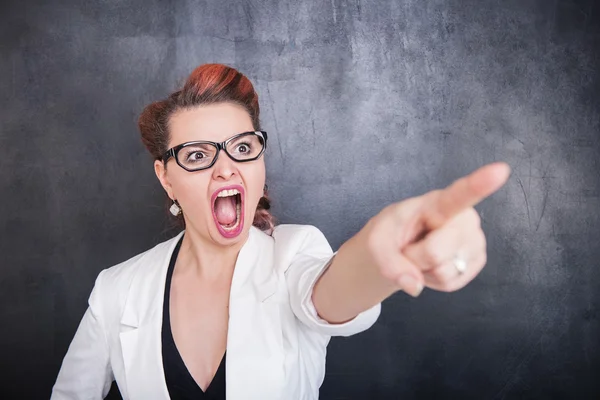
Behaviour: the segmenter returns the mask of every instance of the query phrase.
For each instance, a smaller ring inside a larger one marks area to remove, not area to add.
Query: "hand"
[[[455,291],[465,286],[478,275],[486,263],[486,240],[480,225],[480,217],[473,207],[504,185],[510,174],[510,166],[501,162],[487,165],[456,181],[444,189],[431,191],[423,195],[389,205],[367,223],[362,234],[367,238],[368,248],[372,258],[385,279],[392,282],[400,289],[415,297],[420,294],[424,286],[434,289],[447,292]],[[461,262],[467,268],[463,271],[459,271]],[[456,259],[462,260],[455,264]]]

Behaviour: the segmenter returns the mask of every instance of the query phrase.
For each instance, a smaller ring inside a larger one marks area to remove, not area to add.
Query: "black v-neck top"
[[[183,234],[173,252],[169,265],[166,279],[163,308],[162,333],[162,351],[163,365],[166,383],[170,398],[173,400],[196,400],[203,399],[218,400],[225,399],[225,374],[226,352],[214,376],[205,393],[195,381],[189,372],[176,346],[172,333],[170,322],[170,307],[169,309],[171,283],[175,265],[183,237]]]

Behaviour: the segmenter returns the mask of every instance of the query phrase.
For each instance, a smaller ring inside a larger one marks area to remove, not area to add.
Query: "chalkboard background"
[[[600,3],[591,0],[283,1],[270,0],[164,1],[155,0],[43,2],[3,0],[0,10],[0,397],[4,399],[47,399],[98,272],[173,236],[163,194],[134,124],[143,106],[172,92],[198,64],[217,61],[238,68],[252,80],[260,96],[262,122],[271,139],[267,156],[267,178],[279,222],[317,225],[335,249],[385,205],[438,188],[490,161],[505,160],[514,168],[506,187],[477,207],[488,239],[488,266],[470,286],[451,295],[426,290],[417,300],[400,293],[384,302],[381,318],[371,330],[350,338],[331,340],[327,375],[320,394],[323,399],[386,399],[597,398],[600,394],[600,161]]]

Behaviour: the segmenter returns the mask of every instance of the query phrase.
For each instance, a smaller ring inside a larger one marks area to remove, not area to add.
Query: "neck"
[[[229,246],[220,245],[188,226],[186,229],[178,257],[178,263],[181,267],[180,271],[194,274],[204,281],[213,282],[231,281],[238,255],[242,247],[248,238],[249,231],[244,238]]]

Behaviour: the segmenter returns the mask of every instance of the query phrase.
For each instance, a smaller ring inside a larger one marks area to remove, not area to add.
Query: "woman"
[[[502,186],[509,174],[508,166],[499,163],[487,166],[445,188],[387,206],[334,254],[323,234],[316,227],[301,225],[274,225],[266,193],[264,153],[269,135],[260,129],[258,98],[249,80],[236,70],[220,64],[206,64],[194,70],[181,90],[143,110],[139,123],[143,142],[153,156],[155,173],[172,202],[171,212],[183,221],[186,229],[174,238],[99,274],[89,300],[89,305],[65,357],[52,393],[52,399],[103,399],[115,379],[124,399],[182,399],[219,398],[236,399],[316,399],[324,377],[326,347],[332,335],[349,336],[368,329],[379,317],[381,301],[400,289],[417,297],[424,286],[443,291],[456,291],[474,278],[485,265],[485,239],[472,206]]]

